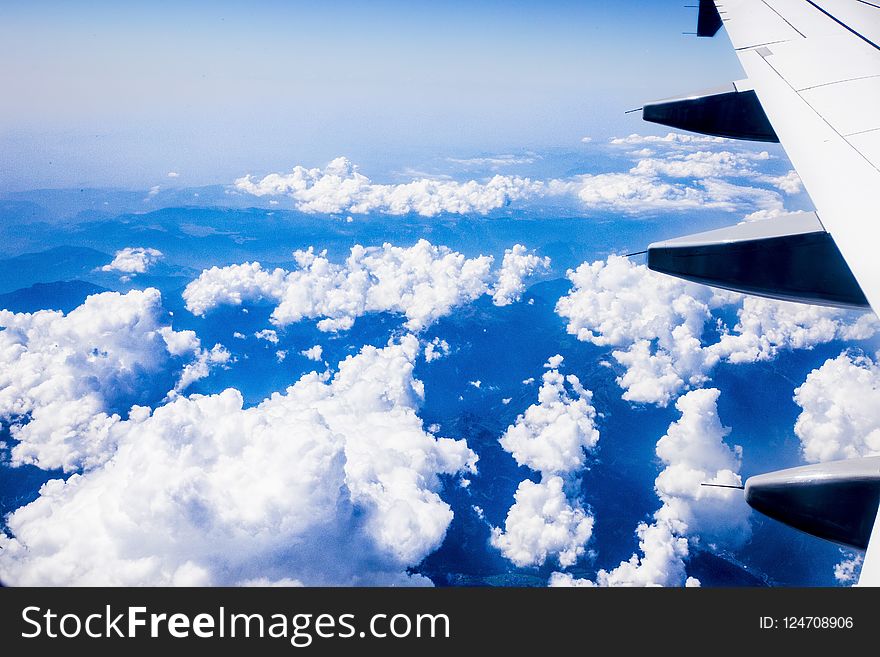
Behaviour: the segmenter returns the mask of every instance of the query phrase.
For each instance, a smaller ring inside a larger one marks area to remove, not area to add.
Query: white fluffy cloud
[[[656,454],[665,467],[655,480],[655,489],[663,506],[654,514],[653,523],[640,523],[636,531],[640,552],[610,571],[599,570],[596,583],[601,586],[697,586],[700,582],[686,576],[686,562],[692,542],[708,545],[739,546],[750,537],[749,511],[741,493],[735,490],[700,486],[702,482],[740,486],[740,447],[731,448],[724,441],[730,431],[722,426],[717,414],[717,400],[720,393],[716,388],[692,391],[678,400],[676,406],[682,417],[670,425],[668,432],[657,443]],[[576,585],[587,586],[588,582],[555,573],[549,584],[557,586]]]
[[[434,339],[425,344],[424,355],[425,361],[429,363],[442,358],[450,354],[451,352],[451,348],[448,342],[436,336]]]
[[[600,571],[597,575],[598,586],[680,586],[685,582],[686,576],[685,560],[689,553],[688,540],[679,533],[685,528],[680,525],[672,526],[669,522],[656,520],[652,524],[640,523],[636,531],[639,541],[640,555],[633,554],[629,561],[624,561],[611,571]]]
[[[703,543],[712,544],[718,542],[739,545],[751,535],[748,520],[749,511],[740,492],[701,486],[703,482],[739,486],[742,482],[738,473],[741,459],[741,448],[737,446],[730,447],[725,441],[731,430],[721,425],[716,404],[721,391],[714,389],[693,390],[678,400],[675,407],[681,414],[680,419],[670,425],[668,432],[657,443],[656,454],[666,467],[655,480],[655,488],[666,509],[658,512],[656,518],[673,517],[687,526],[687,532]]]
[[[258,262],[237,264],[224,267],[213,267],[203,271],[197,279],[186,286],[183,295],[188,310],[197,315],[203,315],[209,310],[220,305],[231,305],[238,306],[245,302],[265,299],[276,300],[280,299],[285,288],[287,272],[279,267],[271,271],[264,270]]]
[[[835,340],[865,340],[876,334],[880,325],[877,316],[871,312],[848,311],[813,305],[778,301],[755,297],[744,297],[733,332],[725,332],[717,343],[708,348],[710,352],[732,363],[739,363],[772,360],[780,350],[807,349]]]
[[[254,334],[254,338],[265,341],[271,344],[279,344],[279,339],[276,331],[272,329],[262,329]]]
[[[515,502],[508,512],[504,529],[493,527],[491,542],[507,558],[519,567],[543,564],[552,554],[562,567],[573,565],[585,551],[584,546],[592,534],[593,519],[578,503],[573,503],[565,492],[563,479],[559,476],[549,476],[536,483],[527,479],[520,483],[514,496]]]
[[[568,275],[574,286],[570,293],[559,300],[555,311],[568,322],[567,331],[582,341],[588,341],[600,346],[619,347],[613,353],[614,358],[627,369],[617,382],[625,389],[624,398],[636,402],[647,402],[665,405],[684,388],[702,384],[705,380],[706,363],[702,351],[700,340],[704,325],[711,317],[711,310],[725,303],[725,297],[710,288],[655,274],[642,265],[635,265],[627,258],[612,256],[604,262],[585,263]]]
[[[538,393],[538,403],[531,406],[506,430],[500,440],[501,447],[512,455],[518,464],[544,474],[565,473],[581,469],[585,463],[587,452],[595,447],[599,439],[599,433],[595,426],[596,412],[591,403],[593,394],[584,388],[575,375],[564,376],[555,368],[543,374],[543,382]],[[560,360],[554,365],[557,369],[561,364]]]
[[[341,363],[333,379],[312,372],[282,393],[276,393],[255,407],[244,408],[241,394],[233,388],[216,395],[181,397],[153,410],[141,406],[113,427],[117,446],[113,459],[101,467],[44,485],[38,499],[8,517],[9,536],[0,535],[0,580],[12,585],[233,585],[251,582],[299,582],[307,585],[426,583],[405,573],[439,545],[453,516],[450,508],[441,498],[442,476],[474,471],[476,456],[464,442],[426,434],[416,411],[424,389],[412,374],[420,343],[411,335],[382,349],[367,346]]]
[[[454,307],[471,302],[484,294],[492,294],[495,305],[505,305],[518,299],[525,287],[523,279],[549,266],[549,260],[530,253],[519,244],[506,251],[499,272],[492,272],[493,257],[489,256],[470,258],[442,246],[435,246],[422,239],[409,249],[386,244],[381,247],[354,246],[344,264],[333,264],[324,253],[316,254],[313,249],[293,253],[298,269],[289,272],[281,269],[266,271],[256,262],[206,270],[186,287],[183,295],[187,308],[198,316],[221,304],[239,305],[244,302],[266,300],[276,304],[270,320],[279,327],[310,318],[321,318],[317,328],[326,331],[346,330],[352,326],[356,318],[370,312],[390,312],[405,315],[408,330],[421,330],[451,311]]]
[[[233,361],[232,354],[220,344],[216,344],[210,349],[197,348],[193,351],[194,359],[185,364],[178,380],[168,397],[172,397],[183,392],[193,383],[210,375],[212,369],[218,366],[224,366]]]
[[[640,146],[662,146],[668,148],[697,145],[716,144],[726,144],[732,141],[726,138],[678,133],[669,132],[665,136],[643,135],[633,133],[626,137],[611,139],[609,143],[613,145]]]
[[[875,334],[880,324],[874,314],[740,296],[656,273],[623,257],[610,256],[607,260],[584,264],[567,274],[574,288],[557,302],[556,311],[567,323],[567,331],[582,341],[615,348],[611,356],[625,369],[617,379],[628,401],[665,405],[686,389],[702,385],[713,368],[721,361],[739,363],[772,360],[783,349],[807,349],[835,339],[865,339]],[[732,330],[713,319],[713,310],[740,303],[737,323]],[[706,345],[702,342],[704,331],[714,323],[720,332],[717,342]]]
[[[771,186],[786,194],[796,194],[803,190],[800,180],[794,170],[780,176],[765,173],[765,164],[774,158],[768,152],[739,147],[735,142],[724,138],[669,133],[663,137],[635,135],[610,140],[611,145],[631,148],[626,153],[636,161],[629,174],[643,181],[679,180],[690,179],[694,185],[690,187],[675,183],[669,184],[662,195],[660,185],[650,199],[659,209],[668,204],[679,204],[683,207],[701,207],[744,213],[749,220],[780,215],[786,212],[781,195],[770,188],[730,183],[728,179],[740,179]]]
[[[606,586],[680,586],[686,584],[685,561],[689,553],[689,540],[709,544],[740,545],[750,538],[749,511],[741,493],[735,490],[700,486],[703,482],[730,485],[741,485],[742,481],[738,472],[741,455],[740,447],[731,448],[723,441],[730,431],[721,425],[717,412],[717,400],[720,393],[716,388],[692,391],[678,400],[675,407],[682,413],[680,419],[670,425],[668,432],[657,443],[656,454],[666,467],[655,480],[655,489],[662,503],[651,524],[641,523],[637,529],[641,555],[634,555],[611,571],[600,571],[597,576],[598,584]]]
[[[748,151],[737,152],[700,150],[693,152],[665,154],[663,158],[642,158],[630,172],[638,174],[652,176],[663,175],[675,178],[753,177],[756,173],[754,163],[770,160],[769,152],[765,151],[758,152]]]
[[[579,483],[575,476],[585,465],[588,453],[596,447],[600,436],[595,426],[596,412],[591,403],[593,394],[584,388],[575,375],[561,375],[558,369],[563,363],[563,356],[555,355],[548,361],[538,394],[538,403],[531,405],[505,432],[499,441],[503,449],[511,454],[518,464],[541,473],[539,484],[527,479],[520,483],[506,518],[504,528],[493,527],[491,544],[518,566],[542,565],[552,555],[562,567],[571,566],[584,552],[584,547],[592,534],[593,518],[583,507],[578,494]]]
[[[567,330],[580,340],[591,342],[600,346],[617,346],[645,339],[649,340],[660,339],[665,330],[670,331],[679,326],[684,326],[691,335],[699,335],[711,309],[723,304],[726,300],[708,287],[657,274],[625,257],[611,256],[607,260],[584,264],[567,274],[574,287],[557,305],[557,314],[569,320]]]
[[[799,176],[796,171],[792,170],[785,174],[780,176],[768,176],[766,180],[787,194],[797,194],[803,191],[803,184]]]
[[[547,194],[555,196],[571,195],[578,199],[583,207],[610,210],[632,214],[678,210],[714,210],[728,212],[782,211],[783,206],[779,193],[763,188],[739,185],[715,178],[698,179],[693,184],[664,180],[659,174],[670,175],[667,171],[638,164],[631,171],[578,176],[562,180],[552,180],[547,183]]]
[[[317,362],[320,362],[323,354],[323,347],[320,345],[315,345],[305,350],[301,351],[301,354],[310,360]]]
[[[549,199],[566,202],[573,201],[584,209],[611,210],[633,214],[676,209],[704,209],[744,213],[782,211],[782,200],[778,193],[772,189],[731,184],[721,178],[745,178],[776,187],[788,193],[799,191],[798,181],[791,175],[771,176],[761,172],[761,165],[771,158],[766,151],[733,150],[730,140],[671,133],[664,137],[632,135],[626,138],[612,140],[610,144],[630,147],[635,164],[629,171],[567,177],[541,181],[522,177],[497,175],[482,182],[471,180],[462,182],[411,172],[416,178],[405,184],[377,184],[361,173],[347,158],[336,158],[323,169],[297,166],[287,174],[272,173],[259,180],[247,175],[233,182],[237,191],[260,197],[288,197],[299,211],[327,213],[379,213],[395,215],[415,213],[425,216],[435,216],[442,213],[485,214],[513,203],[541,202]],[[503,165],[529,163],[524,159],[508,157],[453,160],[459,164],[495,169]]]
[[[635,151],[630,154],[639,158],[631,173],[650,177],[663,176],[674,178],[705,179],[717,180],[725,178],[744,178],[772,185],[786,194],[796,194],[802,191],[802,182],[794,169],[782,175],[770,175],[763,172],[760,166],[772,158],[767,151],[742,150],[737,152],[726,150],[701,150],[691,151],[670,147],[673,142],[666,142],[661,157],[654,157],[655,151]],[[755,199],[771,206],[778,205],[781,209],[781,198],[774,194],[769,190],[759,190]]]
[[[116,252],[113,260],[108,264],[101,267],[101,271],[109,272],[116,271],[126,274],[132,274],[145,273],[164,257],[163,253],[157,249],[141,247],[126,247]]]
[[[256,181],[249,175],[235,180],[235,189],[257,196],[287,196],[294,200],[297,209],[306,212],[364,214],[374,212],[395,215],[415,213],[425,216],[435,216],[441,213],[486,213],[505,206],[514,201],[542,194],[543,184],[523,177],[497,175],[484,183],[473,181],[461,182],[423,178],[400,184],[383,184],[375,183],[359,172],[354,164],[344,157],[339,157],[330,162],[324,169],[295,166],[289,174],[272,173]]]
[[[125,294],[110,292],[89,296],[83,304],[67,314],[46,310],[31,314],[0,311],[0,418],[11,425],[12,437],[17,441],[12,450],[12,464],[31,463],[46,469],[62,468],[66,471],[95,466],[108,460],[116,447],[113,429],[120,419],[163,372],[178,370],[179,377],[171,394],[209,373],[210,366],[226,362],[230,356],[220,345],[204,350],[193,331],[175,331],[168,326],[158,290],[150,288]]]
[[[545,272],[550,269],[550,257],[541,257],[528,251],[525,246],[518,244],[511,249],[506,250],[502,260],[502,265],[492,291],[493,303],[498,306],[505,306],[519,300],[525,289],[525,280],[538,272]]]
[[[552,588],[571,588],[582,587],[587,588],[597,586],[592,580],[581,578],[575,578],[572,574],[558,571],[552,573],[548,582],[548,586]]]
[[[880,366],[869,357],[845,352],[836,358],[828,360],[819,368],[810,373],[803,384],[795,390],[794,399],[802,410],[795,424],[795,432],[802,444],[803,456],[807,461],[815,462],[880,455]]]

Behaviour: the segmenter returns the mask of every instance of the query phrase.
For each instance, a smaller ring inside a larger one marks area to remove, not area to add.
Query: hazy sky
[[[178,186],[225,182],[242,174],[288,169],[295,164],[318,166],[339,155],[349,156],[377,177],[420,158],[576,144],[586,134],[597,138],[651,128],[623,112],[648,100],[722,84],[742,75],[724,34],[713,40],[681,35],[695,29],[696,12],[677,0],[446,2],[413,0],[246,2],[3,2],[0,6],[0,89],[0,190],[79,186],[142,187],[168,181],[167,171],[179,171]]]

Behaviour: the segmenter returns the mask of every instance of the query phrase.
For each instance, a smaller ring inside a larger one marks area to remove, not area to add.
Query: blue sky
[[[5,98],[0,110],[0,191],[50,187],[103,186],[142,188],[160,181],[170,169],[182,173],[177,185],[225,183],[246,171],[282,171],[297,163],[322,165],[337,155],[346,155],[380,177],[430,152],[456,155],[569,145],[586,135],[605,137],[647,128],[637,117],[622,114],[645,100],[721,84],[741,75],[725,36],[710,41],[681,34],[694,29],[695,11],[675,2],[410,2],[297,2],[5,3],[0,10],[0,56],[7,64],[0,73]]]

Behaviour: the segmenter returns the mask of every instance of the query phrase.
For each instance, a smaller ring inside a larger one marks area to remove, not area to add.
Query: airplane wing
[[[715,5],[738,56],[768,118],[814,204],[821,223],[831,235],[872,307],[880,310],[880,92],[880,4],[855,0],[721,0]]]
[[[880,310],[880,121],[880,3],[857,0],[720,0],[714,5],[765,113],[815,206],[819,220],[831,236],[873,309]],[[858,585],[880,586],[880,520],[876,519]]]
[[[669,126],[733,138],[780,142],[798,173],[817,213],[729,228],[650,245],[647,262],[652,269],[717,286],[770,297],[845,306],[869,306],[880,313],[880,0],[700,0],[697,35],[711,37],[724,25],[748,79],[718,90],[646,104],[642,118]],[[880,586],[880,516],[875,521],[859,584]],[[867,512],[877,516],[876,507]]]

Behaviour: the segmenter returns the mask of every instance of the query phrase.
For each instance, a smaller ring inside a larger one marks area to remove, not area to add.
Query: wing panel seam
[[[782,39],[778,40],[769,42],[755,44],[741,47],[733,49],[737,52],[741,52],[753,49],[755,49],[771,45],[782,43],[787,43],[791,41],[791,39]]]
[[[837,84],[880,77],[880,74],[871,74],[873,75],[856,76],[856,77],[833,81],[814,85],[797,89],[798,93]]]
[[[787,19],[765,0],[762,0],[762,2],[791,28],[796,32],[803,38],[807,37],[799,30]]]
[[[847,30],[873,47],[878,50],[880,50],[880,46],[876,43],[842,21],[819,5],[812,0],[806,0],[806,2],[839,25]]]
[[[814,107],[807,99],[802,96],[769,60],[765,57],[761,56],[761,58],[770,68],[797,97],[836,134],[851,148],[874,169],[880,173],[880,168],[869,159],[862,151],[849,141],[846,136],[836,129],[834,125],[829,122],[827,118]],[[806,1],[812,4],[811,0]]]
[[[869,133],[880,131],[880,126],[872,128],[856,131],[858,132],[847,133],[846,138],[854,136],[857,136]]]

